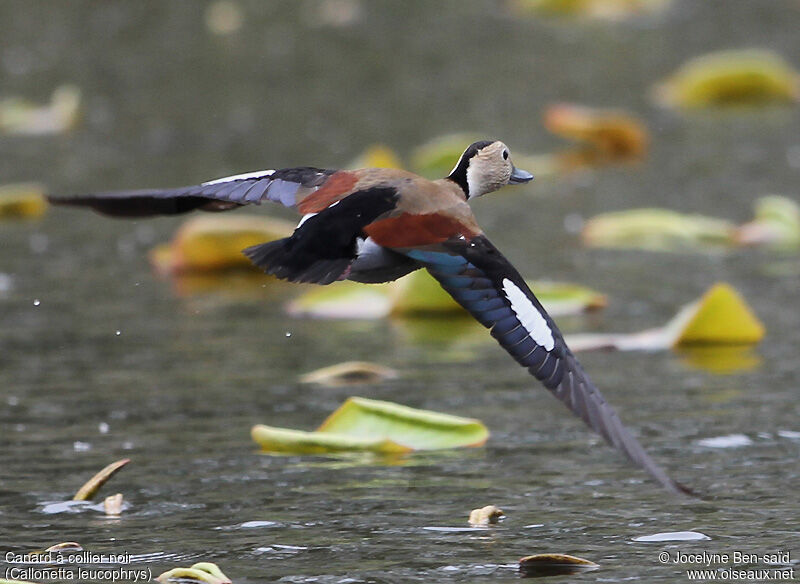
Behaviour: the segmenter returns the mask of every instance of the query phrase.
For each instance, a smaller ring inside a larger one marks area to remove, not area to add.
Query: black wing
[[[645,470],[660,483],[673,492],[691,494],[690,490],[670,478],[647,454],[637,440],[623,425],[616,411],[609,405],[573,355],[555,324],[514,267],[483,235],[468,242],[462,240],[444,243],[441,251],[410,251],[405,253],[422,263],[452,297],[486,327],[491,329],[491,334],[510,355],[540,381],[575,414],[609,443],[621,451],[634,463]]]
[[[335,170],[305,167],[268,170],[232,176],[211,181],[198,185],[168,189],[153,189],[107,192],[71,197],[49,197],[50,202],[61,205],[88,206],[103,214],[122,217],[132,217],[179,214],[195,210],[218,211],[233,209],[246,204],[258,204],[266,200],[277,202],[292,208],[304,196],[320,187]]]
[[[351,265],[358,255],[358,238],[366,238],[363,228],[380,216],[394,210],[398,199],[398,193],[393,187],[372,187],[351,194],[317,214],[310,214],[303,220],[290,237],[249,247],[243,251],[251,261],[266,272],[279,278],[297,282],[328,284],[345,277]]]

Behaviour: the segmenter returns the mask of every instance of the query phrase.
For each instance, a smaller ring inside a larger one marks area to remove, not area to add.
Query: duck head
[[[477,197],[497,190],[507,184],[521,184],[529,182],[534,178],[532,174],[526,171],[515,168],[511,160],[509,149],[503,142],[490,140],[475,142],[466,149],[447,178],[459,185],[464,192],[467,199]]]

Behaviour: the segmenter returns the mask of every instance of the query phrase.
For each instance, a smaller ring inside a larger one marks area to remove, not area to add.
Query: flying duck
[[[212,180],[199,185],[161,190],[151,189],[102,193],[50,200],[61,205],[87,206],[106,215],[125,217],[179,214],[194,210],[224,211],[269,200],[298,210],[303,217],[290,237],[249,247],[243,251],[255,265],[283,280],[324,284],[346,279],[368,283],[388,282],[424,267],[461,306],[487,328],[500,345],[585,423],[670,491],[687,494],[690,490],[670,478],[645,451],[597,389],[566,344],[559,330],[517,270],[485,236],[470,209],[469,201],[507,185],[531,182],[534,176],[513,166],[508,147],[501,141],[490,140],[471,143],[447,177],[432,181],[403,170],[370,168],[355,170],[337,170],[303,167],[259,171]]]

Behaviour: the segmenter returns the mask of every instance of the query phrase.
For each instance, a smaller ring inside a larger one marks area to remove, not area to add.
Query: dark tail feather
[[[352,258],[319,259],[311,259],[306,255],[294,252],[288,243],[291,237],[278,240],[246,248],[243,252],[254,264],[262,269],[267,273],[293,282],[327,284],[337,281],[349,268]]]

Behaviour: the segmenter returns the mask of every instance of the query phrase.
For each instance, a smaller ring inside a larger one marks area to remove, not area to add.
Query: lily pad
[[[336,387],[360,384],[373,384],[384,380],[397,378],[399,374],[395,370],[373,363],[358,361],[349,361],[316,370],[300,376],[300,382],[324,385],[330,387]]]
[[[672,330],[677,328],[678,332],[672,346],[698,344],[754,344],[761,341],[765,333],[764,326],[736,290],[726,283],[718,283],[708,290],[701,299],[684,308],[667,327]]]
[[[720,249],[732,246],[735,242],[736,227],[732,223],[722,219],[692,214],[684,214],[670,210],[657,208],[644,208],[605,213],[593,217],[585,223],[582,233],[583,243],[591,247],[633,248],[657,251],[674,251],[700,249]]]
[[[775,195],[761,197],[755,201],[754,221],[741,225],[737,230],[736,237],[738,243],[751,246],[762,245],[773,247],[789,249],[795,249],[800,247],[800,205],[795,201],[787,197]]]
[[[369,285],[348,281],[334,282],[327,286],[317,286],[308,290],[298,297],[287,304],[286,309],[291,316],[302,316],[327,319],[378,319],[387,316],[392,308],[387,285]]]
[[[0,186],[0,219],[33,219],[41,217],[47,209],[48,205],[45,198],[45,187],[38,183],[15,183]]]
[[[399,169],[403,168],[402,162],[397,154],[390,148],[383,144],[373,144],[366,149],[363,153],[349,164],[348,168],[356,169],[365,168],[382,168]]]
[[[649,138],[647,129],[643,121],[632,115],[620,110],[607,110],[572,104],[563,103],[550,106],[544,111],[544,126],[551,132],[562,137],[587,144],[601,157],[609,161],[639,159],[647,153]]]
[[[526,13],[568,17],[579,17],[603,20],[621,20],[639,15],[650,13],[664,8],[671,0],[512,0],[511,5],[513,10],[521,15]]]
[[[217,565],[209,562],[199,562],[188,568],[174,568],[159,575],[156,580],[163,583],[172,582],[197,582],[205,584],[232,584],[230,579],[221,571]]]
[[[329,286],[313,288],[288,304],[287,311],[294,316],[309,316],[319,318],[352,318],[379,319],[389,315],[402,316],[467,314],[438,283],[429,273],[423,270],[418,270],[387,285],[366,285],[354,282],[338,282]],[[580,313],[605,307],[607,303],[606,296],[591,289],[576,284],[541,281],[529,282],[545,308],[554,316]]]
[[[682,308],[665,326],[636,333],[608,334],[591,334],[569,335],[568,342],[574,351],[606,349],[629,350],[663,350],[680,346],[741,345],[749,345],[757,343],[763,338],[766,329],[745,301],[732,286],[725,283],[716,283],[698,300]]]
[[[774,103],[790,103],[800,101],[800,75],[779,55],[769,50],[746,49],[715,52],[691,59],[679,68],[673,75],[656,87],[654,92],[656,100],[664,105],[681,108],[698,108],[714,106],[756,106]]]
[[[423,176],[433,179],[437,179],[448,175],[452,169],[454,164],[459,158],[469,144],[481,139],[477,134],[467,133],[459,133],[441,136],[433,139],[419,146],[412,151],[410,159],[412,169]]]
[[[258,270],[242,252],[246,247],[289,236],[294,231],[294,225],[288,222],[267,217],[252,215],[218,215],[199,215],[188,220],[177,231],[172,242],[155,248],[151,253],[151,260],[160,273],[170,274],[197,271],[203,272],[236,268]]]
[[[316,453],[357,450],[385,453],[398,453],[420,450],[440,449],[482,445],[488,437],[488,430],[480,421],[446,414],[412,408],[394,403],[357,397],[351,397],[314,432],[308,432],[257,425],[252,429],[252,437],[265,451],[280,452]]]
[[[81,92],[79,88],[73,85],[63,85],[56,88],[53,93],[49,105],[37,105],[23,98],[11,97],[0,100],[0,133],[27,135],[43,135],[63,133],[73,129],[79,120],[81,111]]]
[[[591,561],[578,557],[566,554],[554,553],[544,553],[524,557],[519,560],[519,569],[525,576],[540,576],[563,575],[571,574],[598,569],[599,565]]]

